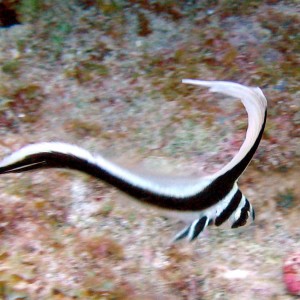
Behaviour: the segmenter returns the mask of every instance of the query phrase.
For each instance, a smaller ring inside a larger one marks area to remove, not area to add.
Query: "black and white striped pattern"
[[[230,82],[215,81],[183,80],[184,83],[206,86],[213,92],[217,92],[241,99],[248,113],[248,127],[245,140],[240,149],[230,162],[219,171],[214,174],[199,178],[180,178],[172,180],[160,180],[146,177],[123,168],[99,156],[94,156],[87,151],[74,145],[62,143],[42,143],[29,145],[3,159],[0,165],[0,173],[20,172],[45,168],[65,168],[77,170],[94,176],[108,183],[138,200],[170,212],[176,212],[178,216],[189,222],[188,226],[182,231],[176,235],[175,240],[183,239],[194,240],[209,225],[219,226],[228,222],[234,228],[242,226],[254,219],[254,210],[249,202],[238,188],[237,181],[251,160],[258,146],[262,136],[266,120],[267,102],[263,94],[259,88],[253,88]]]

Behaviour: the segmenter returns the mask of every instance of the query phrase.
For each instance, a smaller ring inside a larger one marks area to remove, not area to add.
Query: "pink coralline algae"
[[[284,263],[283,270],[283,279],[287,290],[290,294],[295,295],[300,295],[300,252],[298,252],[292,254],[288,256]]]

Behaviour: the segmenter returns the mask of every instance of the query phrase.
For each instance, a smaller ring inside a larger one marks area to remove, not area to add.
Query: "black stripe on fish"
[[[245,204],[241,211],[239,218],[232,224],[231,228],[237,228],[242,226],[246,224],[249,216],[250,210],[250,204],[248,200],[246,198],[245,200]]]
[[[232,214],[238,207],[242,198],[242,194],[240,190],[237,190],[235,194],[230,201],[226,208],[219,214],[215,220],[215,225],[218,226],[222,225],[223,223],[227,221]]]
[[[200,219],[198,219],[195,225],[190,228],[193,229],[190,240],[192,241],[196,239],[199,235],[206,227],[208,223],[208,218],[205,216]]]

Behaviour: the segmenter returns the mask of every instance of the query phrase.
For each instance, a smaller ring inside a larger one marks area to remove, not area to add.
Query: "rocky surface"
[[[269,116],[263,139],[252,163],[241,179],[242,189],[256,209],[257,219],[254,226],[237,230],[208,230],[197,242],[190,244],[184,242],[172,245],[169,241],[182,224],[162,216],[154,210],[140,206],[113,189],[87,176],[72,172],[54,170],[0,177],[0,298],[7,299],[278,299],[293,299],[293,290],[286,283],[284,261],[289,254],[299,252],[300,241],[299,212],[299,157],[300,153],[299,108],[299,4],[295,1],[246,1],[239,7],[232,1],[180,1],[176,5],[168,2],[131,0],[127,2],[119,1],[50,1],[18,1],[10,1],[9,8],[16,11],[18,25],[0,28],[0,105],[1,157],[29,143],[44,141],[61,141],[73,143],[102,154],[127,166],[139,165],[150,170],[165,174],[196,174],[212,172],[227,162],[238,149],[243,140],[247,123],[244,110],[238,101],[211,94],[203,89],[186,86],[180,83],[183,78],[230,80],[261,87],[269,100]]]

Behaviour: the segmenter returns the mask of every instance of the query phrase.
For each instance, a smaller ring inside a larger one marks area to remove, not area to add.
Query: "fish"
[[[253,222],[255,218],[255,212],[250,202],[238,187],[238,180],[248,166],[260,143],[265,127],[267,116],[267,100],[259,87],[249,87],[238,83],[227,81],[209,81],[194,79],[182,79],[183,84],[189,84],[208,88],[210,92],[223,94],[235,98],[240,99],[247,112],[248,118],[248,126],[244,140],[239,150],[228,163],[219,170],[211,174],[192,178],[180,177],[176,178],[150,177],[142,173],[121,166],[99,155],[94,155],[88,151],[78,146],[61,142],[46,142],[31,144],[26,146],[6,157],[0,163],[0,174],[14,173],[51,168],[59,168],[76,170],[97,178],[121,191],[137,201],[176,215],[187,223],[187,226],[174,236],[174,242],[184,239],[191,241],[197,239],[207,226],[220,226],[226,224],[233,228],[237,228]]]

